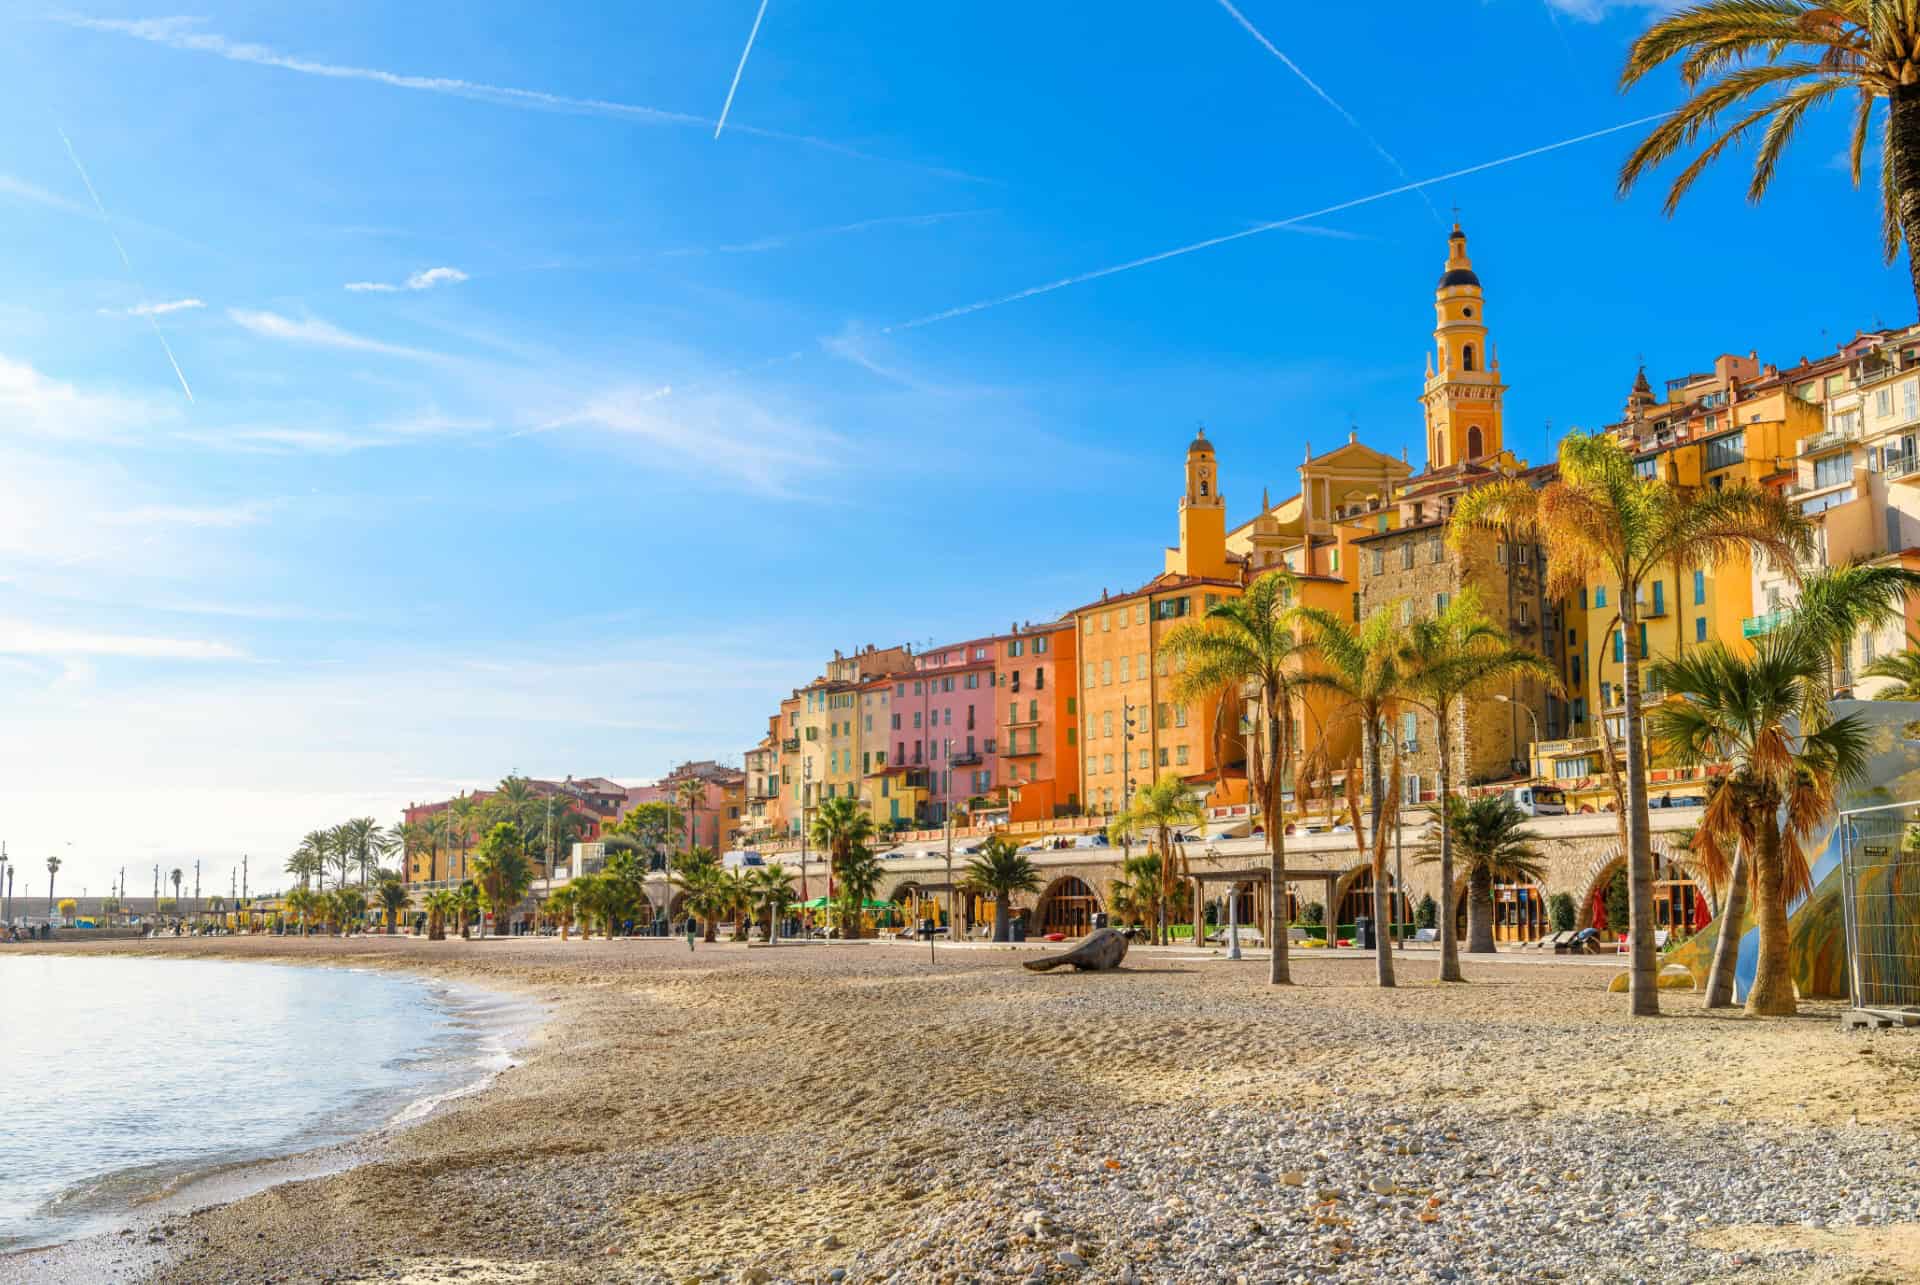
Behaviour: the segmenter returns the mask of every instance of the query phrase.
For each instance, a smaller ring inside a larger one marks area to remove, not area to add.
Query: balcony
[[[983,754],[976,750],[957,750],[950,755],[949,762],[953,766],[975,766],[981,764],[984,760]]]
[[[1907,455],[1903,453],[1886,456],[1883,467],[1883,476],[1890,481],[1900,481],[1920,485],[1920,454]]]
[[[800,739],[795,736],[783,738],[780,744],[781,752],[790,753],[798,753],[800,749]]]
[[[1805,439],[1802,448],[1801,455],[1814,455],[1859,440],[1861,436],[1861,426],[1855,424],[1831,428]]]
[[[1742,622],[1742,639],[1749,639],[1769,634],[1782,626],[1791,615],[1791,608],[1783,608],[1764,614],[1746,618]]]

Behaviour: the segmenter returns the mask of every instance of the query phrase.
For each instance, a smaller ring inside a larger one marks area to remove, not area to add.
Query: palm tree
[[[548,798],[541,812],[536,859],[550,878],[554,868],[566,860],[574,844],[588,832],[589,820],[569,796],[555,795]]]
[[[1920,638],[1910,633],[1907,636],[1907,648],[1901,652],[1881,657],[1871,662],[1861,670],[1861,677],[1894,679],[1892,686],[1881,689],[1874,699],[1908,701],[1920,700]]]
[[[450,802],[441,818],[444,837],[449,847],[456,849],[460,857],[459,868],[464,877],[467,865],[467,853],[481,824],[481,806],[479,800],[470,794],[464,792]]]
[[[304,885],[293,888],[283,899],[284,908],[297,917],[302,937],[308,934],[309,917],[314,907],[316,894]]]
[[[1187,705],[1222,688],[1254,687],[1264,728],[1264,749],[1270,760],[1261,801],[1268,839],[1271,943],[1270,985],[1291,984],[1285,917],[1285,817],[1281,791],[1292,759],[1293,704],[1301,652],[1291,603],[1298,585],[1291,572],[1276,569],[1257,578],[1240,597],[1226,599],[1209,608],[1201,622],[1179,625],[1161,641],[1159,652],[1177,663],[1171,699]]]
[[[1462,703],[1498,683],[1526,675],[1556,689],[1559,685],[1555,668],[1531,649],[1516,646],[1482,611],[1477,587],[1467,585],[1436,616],[1416,618],[1409,630],[1410,702],[1422,707],[1435,718],[1439,761],[1439,793],[1443,810],[1452,798],[1452,729]],[[1439,923],[1441,982],[1462,982],[1455,922],[1451,909],[1454,887],[1453,824],[1439,825],[1438,860],[1443,907]],[[1481,953],[1480,945],[1469,944],[1469,951]],[[1485,950],[1492,950],[1490,927]]]
[[[695,846],[696,813],[706,802],[707,787],[705,782],[695,777],[689,776],[676,783],[673,789],[673,798],[678,802],[686,817],[688,830],[687,845],[689,849]]]
[[[1650,673],[1671,695],[1649,714],[1649,731],[1683,767],[1720,762],[1730,769],[1703,816],[1696,850],[1710,880],[1727,875],[1723,836],[1736,835],[1752,861],[1752,886],[1759,937],[1756,968],[1746,1007],[1748,1015],[1791,1015],[1798,1009],[1791,976],[1789,904],[1811,890],[1811,872],[1803,846],[1831,813],[1840,792],[1864,777],[1869,760],[1869,733],[1861,714],[1832,718],[1836,645],[1899,614],[1907,595],[1920,589],[1920,575],[1896,567],[1848,565],[1809,578],[1786,624],[1757,640],[1750,658],[1715,642],[1655,664]],[[1727,906],[1720,917],[1721,933],[1739,932],[1741,907]]]
[[[52,915],[54,908],[54,889],[56,876],[63,863],[59,856],[49,856],[46,863],[49,875],[48,915]],[[175,871],[175,881],[177,885],[180,872]]]
[[[1468,953],[1495,953],[1492,918],[1492,891],[1495,883],[1540,883],[1546,876],[1546,857],[1532,844],[1536,836],[1525,828],[1528,818],[1507,796],[1496,794],[1469,799],[1443,794],[1442,800],[1432,829],[1438,833],[1419,859],[1448,869],[1454,856],[1465,868],[1467,885]],[[1445,921],[1454,918],[1450,903],[1441,912]],[[1443,878],[1447,901],[1451,902],[1452,884]]]
[[[366,894],[364,890],[339,886],[329,899],[335,922],[341,935],[347,935],[355,919],[363,916],[366,908]]]
[[[170,872],[168,877],[173,887],[176,907],[179,903],[181,886],[184,876],[184,872],[180,867],[175,867]],[[50,867],[50,899],[52,886],[51,865]]]
[[[528,859],[520,830],[510,822],[501,821],[493,825],[481,842],[471,861],[471,865],[481,904],[492,914],[496,935],[505,935],[506,918],[525,897],[533,879],[533,869]]]
[[[355,861],[355,845],[356,839],[351,823],[340,823],[328,829],[326,850],[329,859],[337,871],[336,887],[344,886]]]
[[[550,892],[542,903],[542,911],[559,924],[561,940],[566,941],[579,903],[578,890],[574,884],[570,883]]]
[[[447,921],[459,913],[459,897],[453,890],[442,888],[429,892],[423,902],[428,915],[428,940],[437,941],[445,939]]]
[[[1158,925],[1183,915],[1190,906],[1184,882],[1175,882],[1173,901],[1166,901],[1166,886],[1162,876],[1162,863],[1159,853],[1149,850],[1123,859],[1121,877],[1109,883],[1109,901],[1114,913],[1124,923],[1145,928],[1151,935]]]
[[[726,910],[728,900],[724,887],[724,872],[715,853],[708,847],[692,846],[675,855],[672,861],[670,881],[683,895],[685,910],[701,922],[704,941],[711,943],[717,941],[717,923]]]
[[[780,865],[776,863],[754,869],[749,875],[754,903],[764,917],[764,939],[770,943],[776,940],[778,921],[794,903],[797,897],[793,884],[793,876]]]
[[[1164,945],[1169,939],[1168,913],[1175,899],[1175,888],[1183,872],[1173,850],[1173,833],[1183,825],[1204,823],[1205,811],[1191,789],[1177,774],[1168,772],[1152,783],[1134,792],[1128,810],[1115,819],[1108,829],[1118,837],[1148,837],[1158,855],[1161,884],[1156,941]]]
[[[964,879],[966,888],[994,898],[993,942],[1005,942],[1009,939],[1012,894],[1037,892],[1041,886],[1041,879],[1031,860],[1009,840],[997,834],[987,839],[967,864]]]
[[[386,841],[386,834],[376,819],[371,817],[359,817],[344,823],[343,829],[348,840],[349,855],[353,863],[358,867],[363,888],[370,882],[369,875]]]
[[[389,936],[396,930],[399,913],[409,905],[409,894],[403,883],[396,877],[388,877],[380,880],[377,886],[378,895],[387,916],[387,927]]]
[[[1323,609],[1302,608],[1300,613],[1309,628],[1312,648],[1322,664],[1301,676],[1301,685],[1326,691],[1336,698],[1344,715],[1359,724],[1366,753],[1370,807],[1372,894],[1376,939],[1376,973],[1379,986],[1394,987],[1393,948],[1386,862],[1388,828],[1397,825],[1400,774],[1398,753],[1393,754],[1391,772],[1387,772],[1387,726],[1416,696],[1413,679],[1416,668],[1408,635],[1395,619],[1396,603],[1375,610],[1356,626]],[[1356,784],[1350,771],[1349,794]],[[1356,807],[1356,844],[1360,835]]]
[[[855,844],[839,865],[838,902],[843,934],[846,938],[857,939],[862,935],[862,919],[866,903],[872,900],[884,876],[884,871],[879,860],[865,841]]]
[[[849,857],[855,847],[869,844],[875,833],[874,821],[861,801],[849,796],[837,796],[823,801],[814,811],[810,837],[814,843],[828,854],[829,868],[829,896],[836,885],[840,867]]]
[[[328,837],[326,831],[317,830],[309,832],[304,836],[287,862],[287,871],[301,880],[302,886],[310,888],[317,876],[320,887],[324,889]]]
[[[1624,661],[1623,686],[1631,956],[1631,1009],[1636,1016],[1659,1014],[1653,916],[1653,857],[1647,799],[1648,752],[1642,720],[1638,601],[1645,580],[1667,565],[1713,566],[1757,554],[1779,567],[1794,568],[1811,546],[1811,523],[1777,495],[1742,484],[1718,490],[1681,488],[1657,478],[1637,477],[1631,453],[1612,436],[1571,433],[1561,441],[1557,477],[1538,490],[1518,477],[1495,481],[1468,491],[1457,503],[1448,538],[1458,548],[1479,531],[1538,541],[1551,549],[1547,593],[1562,599],[1584,588],[1589,580],[1603,575],[1617,585]]]
[[[1700,0],[1657,21],[1632,46],[1620,80],[1623,91],[1663,64],[1679,59],[1681,80],[1692,97],[1653,129],[1623,164],[1618,184],[1623,195],[1647,172],[1709,132],[1719,135],[1676,177],[1664,205],[1669,216],[1699,175],[1728,147],[1764,124],[1747,196],[1760,201],[1773,179],[1781,155],[1810,111],[1843,94],[1856,99],[1848,156],[1852,181],[1858,186],[1877,102],[1887,100],[1881,160],[1882,251],[1890,264],[1905,241],[1916,304],[1920,302],[1920,7],[1911,0]],[[1738,118],[1723,127],[1721,116],[1736,111]],[[1753,100],[1764,92],[1771,96],[1754,107]]]

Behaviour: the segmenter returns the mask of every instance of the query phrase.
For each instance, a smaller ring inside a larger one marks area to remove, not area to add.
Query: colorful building
[[[994,685],[1002,715],[998,734],[1010,820],[1033,821],[1074,814],[1080,810],[1080,777],[1077,644],[1078,634],[1071,619],[1037,625],[1027,624],[1012,629],[999,640]]]
[[[734,846],[743,831],[747,804],[747,773],[709,760],[680,763],[657,782],[627,789],[625,811],[644,803],[666,803],[674,807],[682,817],[669,838],[672,850],[682,850],[690,844],[718,852]],[[689,781],[701,787],[690,807],[682,789]]]

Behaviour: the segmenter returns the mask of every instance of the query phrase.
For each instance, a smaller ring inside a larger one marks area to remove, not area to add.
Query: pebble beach
[[[102,1278],[187,1282],[775,1282],[1920,1281],[1920,1032],[1842,1033],[1834,1006],[1809,1002],[1798,1019],[1761,1022],[1702,1010],[1695,995],[1668,991],[1661,1020],[1631,1021],[1607,966],[1468,957],[1469,985],[1439,987],[1431,954],[1404,952],[1399,989],[1379,991],[1368,958],[1295,955],[1296,987],[1268,988],[1264,958],[1234,962],[1186,948],[1134,949],[1117,973],[1036,975],[1017,967],[1032,951],[869,944],[768,948],[661,941],[429,941],[376,937],[341,939],[224,938],[48,948],[416,969],[538,1000],[548,1016],[511,1070],[413,1125],[366,1142],[357,1165],[172,1218],[142,1237],[165,1251],[37,1260],[94,1263]],[[31,1279],[35,1259],[0,1266],[0,1278]]]

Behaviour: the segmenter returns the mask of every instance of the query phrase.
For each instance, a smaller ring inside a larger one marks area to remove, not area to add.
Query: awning
[[[812,900],[801,903],[798,908],[816,910],[835,908],[839,903],[824,897],[817,897]],[[863,901],[863,909],[887,909],[895,903],[871,899]]]

